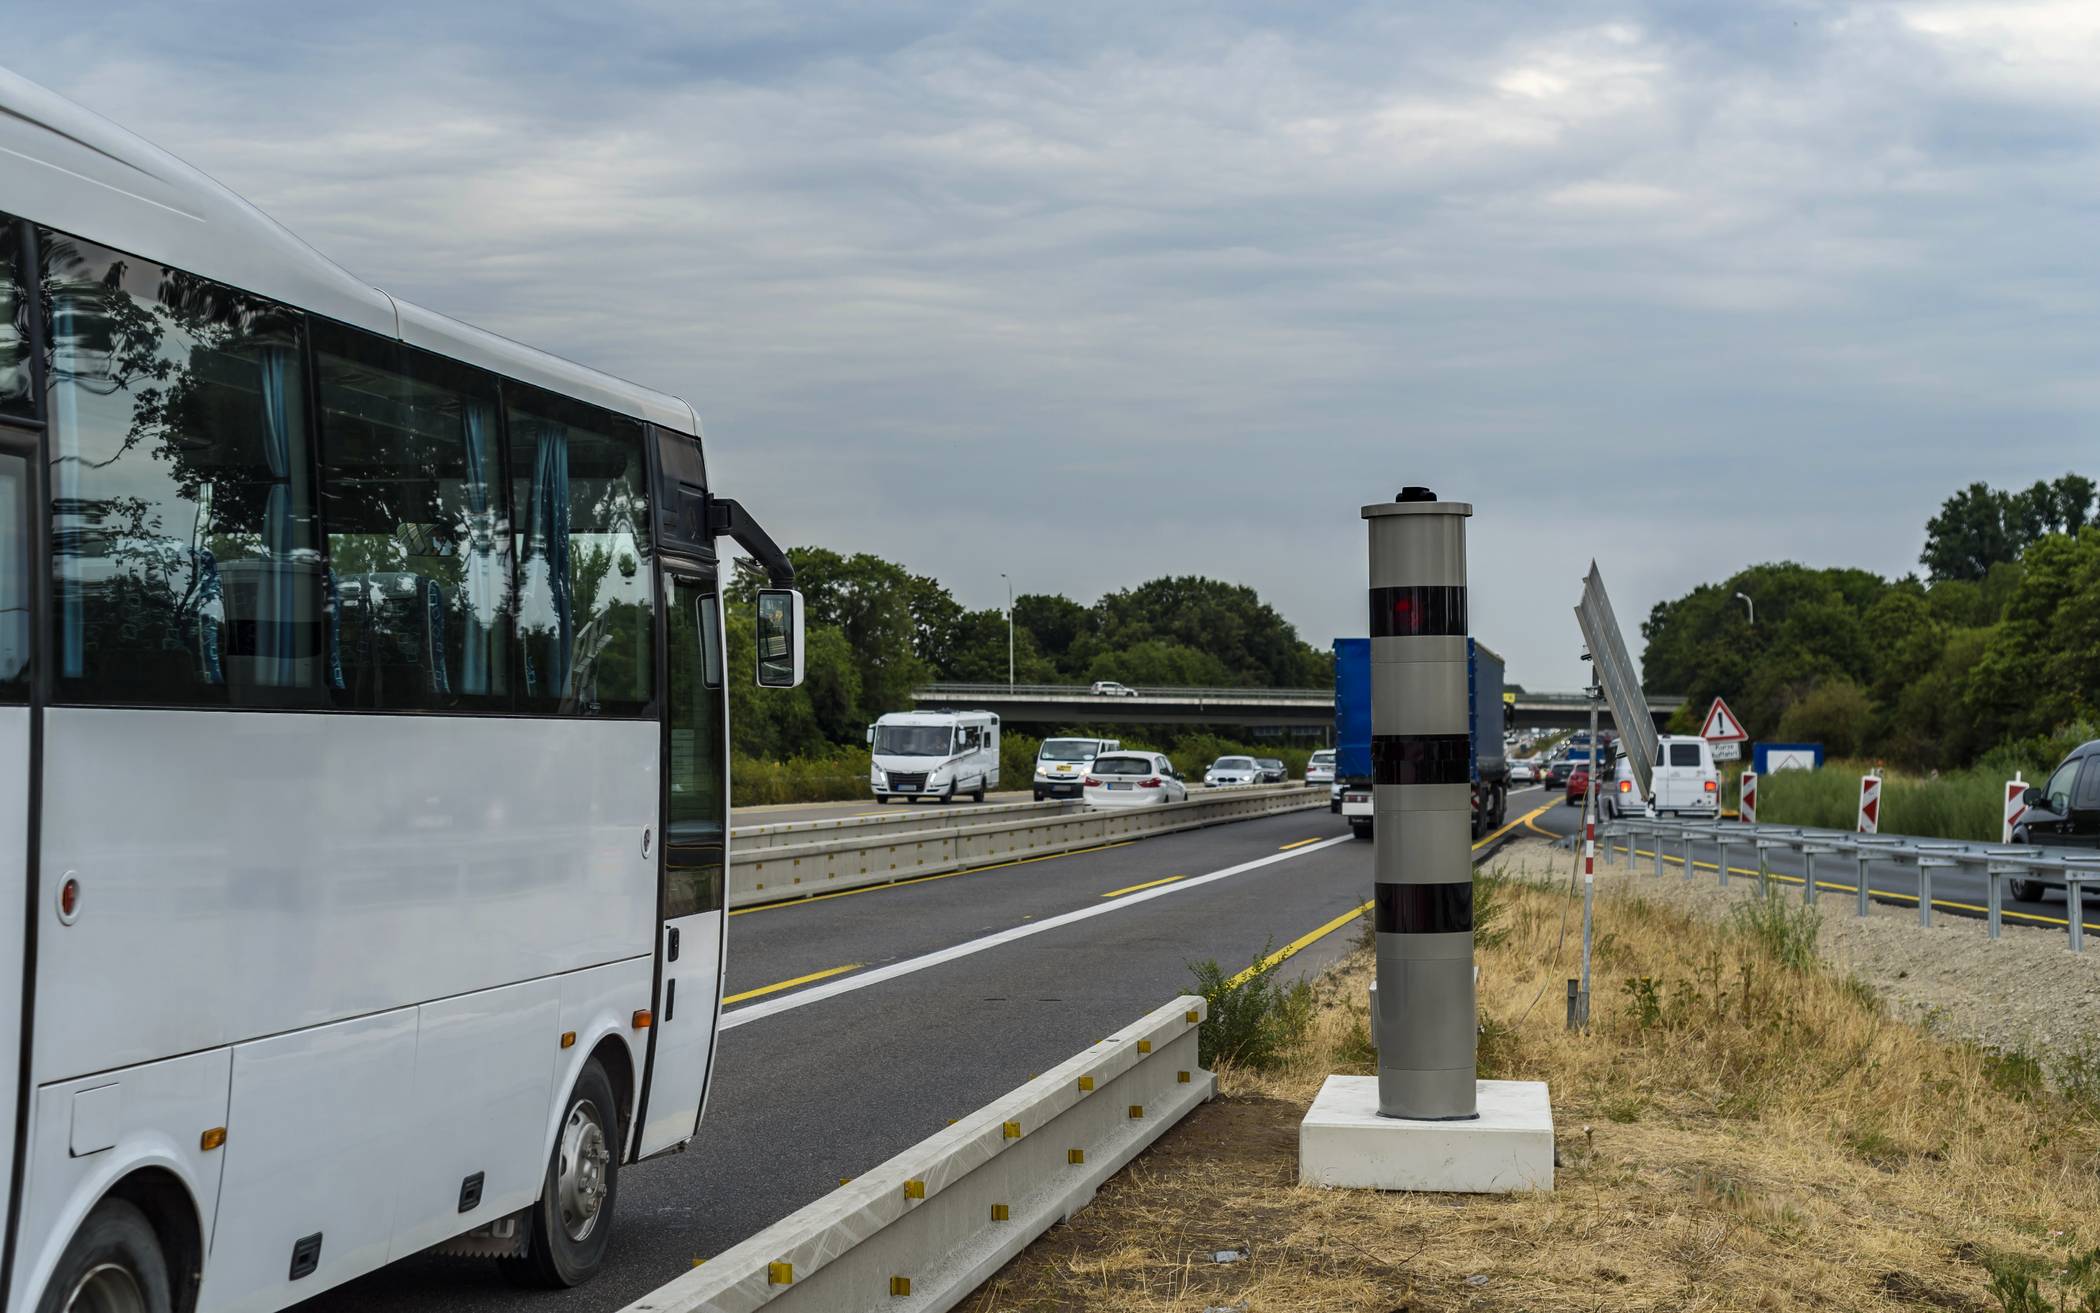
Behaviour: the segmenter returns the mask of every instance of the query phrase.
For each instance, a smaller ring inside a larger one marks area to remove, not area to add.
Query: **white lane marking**
[[[1112,915],[1157,898],[1166,897],[1276,863],[1300,858],[1335,846],[1357,842],[1345,834],[1312,846],[1277,853],[1202,875],[1002,931],[816,987],[722,1013],[719,1029],[727,1029],[862,989],[1071,924],[1106,915]]]

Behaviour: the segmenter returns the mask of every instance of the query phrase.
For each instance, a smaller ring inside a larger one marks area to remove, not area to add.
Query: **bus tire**
[[[973,791],[972,798],[974,802],[983,803],[986,798],[986,785],[984,777],[980,777],[977,786]]]
[[[52,1274],[39,1305],[39,1313],[61,1313],[70,1308],[133,1308],[148,1313],[171,1313],[173,1305],[168,1271],[158,1236],[143,1211],[127,1200],[110,1198],[97,1204],[71,1239]]]
[[[615,1091],[602,1066],[594,1059],[586,1063],[566,1101],[539,1199],[530,1209],[531,1233],[525,1254],[500,1261],[507,1277],[522,1286],[556,1289],[578,1286],[597,1274],[608,1250],[618,1192],[618,1165],[622,1143]]]

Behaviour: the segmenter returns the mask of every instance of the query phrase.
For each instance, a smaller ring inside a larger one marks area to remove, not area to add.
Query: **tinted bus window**
[[[502,476],[498,396],[495,378],[355,330],[317,323],[314,330],[320,422],[322,511],[327,537],[330,608],[326,679],[339,705],[379,709],[508,709],[513,580],[507,486]]]
[[[29,351],[29,303],[26,280],[21,269],[21,230],[19,222],[0,214],[0,417],[34,418],[31,361]]]
[[[320,699],[323,578],[314,516],[301,316],[259,298],[80,240],[42,232],[48,326],[56,686],[68,699],[169,704],[311,705]]]
[[[653,711],[655,583],[647,553],[648,506],[640,424],[518,385],[505,385],[518,569],[516,620],[519,653],[518,694],[521,708],[591,715],[641,715]]]

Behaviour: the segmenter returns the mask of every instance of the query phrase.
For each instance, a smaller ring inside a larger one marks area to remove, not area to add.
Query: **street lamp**
[[[1738,591],[1733,596],[1744,603],[1748,611],[1748,624],[1753,627],[1755,623],[1755,610],[1753,600],[1745,593]]]
[[[1010,578],[1005,572],[1001,572],[1001,578],[1006,581],[1008,594],[1009,644],[1009,694],[1012,695],[1014,684],[1014,617],[1012,585]]]

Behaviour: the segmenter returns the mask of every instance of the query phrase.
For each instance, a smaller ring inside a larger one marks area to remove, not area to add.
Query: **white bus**
[[[897,798],[935,797],[945,802],[965,793],[982,803],[988,790],[1000,786],[1000,717],[987,711],[917,711],[885,714],[867,731],[871,752],[870,789],[879,804]]]
[[[686,404],[444,318],[361,284],[207,177],[73,104],[0,71],[0,979],[20,982],[20,1003],[0,1005],[6,1218],[0,1282],[8,1310],[271,1310],[432,1246],[500,1258],[527,1280],[565,1286],[591,1277],[605,1255],[623,1164],[679,1147],[694,1134],[708,1087],[721,994],[728,792],[717,538],[739,541],[773,576],[759,597],[760,683],[800,681],[799,601],[785,557],[735,503],[710,494],[695,415]]]

